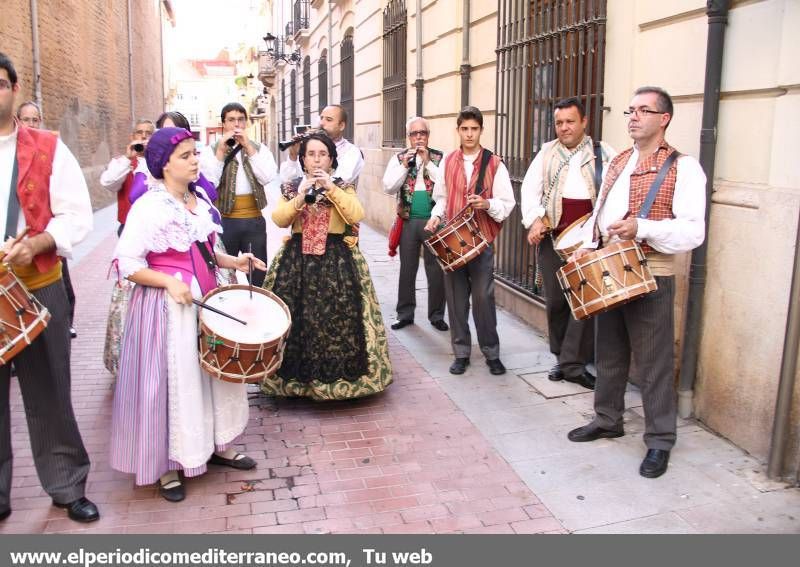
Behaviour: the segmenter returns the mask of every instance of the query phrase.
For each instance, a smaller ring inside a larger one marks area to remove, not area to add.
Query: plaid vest
[[[657,150],[638,164],[630,176],[629,199],[629,209],[631,216],[637,216],[650,188],[666,158],[676,150],[662,140]],[[672,207],[673,198],[677,176],[677,159],[668,171],[664,181],[658,191],[654,202],[646,219],[656,221],[674,218]],[[598,208],[602,206],[610,190],[625,167],[633,152],[633,148],[629,148],[616,156],[609,165],[608,170],[597,206]],[[641,246],[645,254],[655,251],[643,240]]]

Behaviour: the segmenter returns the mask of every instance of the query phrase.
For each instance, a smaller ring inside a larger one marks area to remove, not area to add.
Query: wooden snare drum
[[[4,365],[25,348],[46,328],[51,316],[47,308],[42,305],[27,289],[21,281],[8,269],[0,268],[0,365]]]
[[[200,310],[199,329],[199,344],[200,364],[211,376],[220,380],[237,383],[257,383],[276,373],[282,362],[285,345],[291,326],[291,315],[285,303],[274,293],[258,288],[251,288],[246,285],[235,284],[220,287],[208,293],[203,299],[203,303],[247,322],[247,326],[207,310]]]
[[[554,249],[564,262],[568,261],[572,254],[584,245],[584,234],[582,230],[583,226],[591,216],[591,213],[587,213],[566,227],[555,240],[553,245]]]
[[[471,207],[467,207],[424,242],[426,246],[436,257],[444,271],[452,272],[464,266],[483,252],[489,244],[482,234],[474,217],[474,211]]]
[[[570,306],[573,316],[578,320],[583,320],[621,305],[657,290],[657,285],[641,249],[635,241],[628,240],[617,242],[583,256],[576,261],[568,263],[560,268],[557,273],[559,284]]]

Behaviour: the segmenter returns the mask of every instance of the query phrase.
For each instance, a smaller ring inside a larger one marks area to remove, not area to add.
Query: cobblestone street
[[[187,481],[187,500],[176,505],[163,500],[154,486],[134,487],[132,477],[109,469],[108,446],[113,380],[101,363],[112,281],[106,277],[116,239],[112,208],[95,213],[95,231],[81,246],[71,267],[77,297],[76,338],[72,344],[73,402],[92,463],[87,495],[100,505],[101,521],[87,525],[73,523],[42,491],[33,465],[18,387],[12,380],[12,427],[15,452],[11,515],[0,527],[0,533],[544,533],[595,532],[611,533],[800,532],[800,490],[765,481],[758,462],[692,420],[679,422],[679,439],[668,474],[656,481],[638,477],[637,466],[643,452],[641,402],[635,389],[628,393],[625,438],[586,444],[568,443],[564,434],[591,416],[592,393],[572,384],[549,382],[544,375],[552,362],[544,340],[508,312],[498,312],[502,355],[510,373],[495,378],[478,358],[463,377],[449,376],[449,333],[438,332],[425,322],[425,282],[419,273],[417,325],[388,333],[395,383],[383,394],[361,400],[331,403],[266,398],[250,387],[250,424],[237,447],[257,460],[257,470],[241,472],[210,465],[208,474]],[[386,237],[363,225],[361,247],[369,262],[387,325],[393,320],[399,262],[386,256]],[[280,244],[283,233],[268,222],[270,256]]]

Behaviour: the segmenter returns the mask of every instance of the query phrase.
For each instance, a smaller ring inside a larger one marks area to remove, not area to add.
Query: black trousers
[[[414,320],[416,304],[416,278],[418,270],[420,257],[420,248],[422,248],[424,264],[428,285],[427,313],[430,322],[443,320],[445,311],[444,276],[442,270],[433,254],[422,244],[431,235],[423,230],[428,219],[412,219],[405,220],[399,246],[400,254],[400,269],[398,293],[398,299],[396,308],[398,320]]]
[[[235,256],[240,252],[248,252],[252,246],[252,254],[267,264],[267,245],[266,222],[262,215],[256,218],[247,218],[243,219],[223,217],[222,222],[223,231],[222,240],[228,254]],[[267,272],[253,269],[252,284],[261,288]]]
[[[71,283],[71,279],[68,267],[68,263],[66,259],[62,257],[62,281],[63,281],[67,297],[69,310],[68,309],[69,324],[71,328],[74,322],[75,302],[75,295],[73,287]]]
[[[20,386],[35,466],[43,489],[58,503],[68,503],[84,496],[90,462],[82,440],[74,414],[71,399],[70,346],[67,297],[63,283],[59,281],[32,293],[52,314],[46,329],[27,347],[13,359]],[[0,366],[0,511],[9,508],[12,479],[12,456],[9,399],[10,387],[10,366]]]
[[[538,258],[543,279],[550,350],[557,357],[560,368],[568,378],[579,377],[585,370],[585,365],[592,360],[594,348],[594,324],[593,320],[579,321],[574,319],[567,301],[558,284],[556,273],[564,263],[553,248],[553,241],[548,235],[540,243],[538,249]]]

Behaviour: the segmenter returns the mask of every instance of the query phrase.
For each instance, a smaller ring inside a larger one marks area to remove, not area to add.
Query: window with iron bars
[[[319,109],[320,113],[328,103],[327,91],[328,87],[327,58],[327,51],[323,51],[318,63],[318,75]]]
[[[311,68],[310,57],[306,56],[303,62],[303,124],[310,124],[311,120]]]
[[[390,0],[383,12],[383,145],[390,147],[405,147],[406,96],[407,14],[405,0]]]
[[[602,130],[604,60],[605,56],[606,0],[498,0],[498,23],[495,152],[502,157],[510,173],[516,201],[520,204],[520,185],[529,165],[544,143],[555,138],[553,119],[553,104],[561,99],[576,96],[585,104],[588,119],[587,134],[599,141]],[[542,297],[541,275],[537,275],[535,249],[527,244],[519,206],[513,210],[496,242],[495,254],[495,274],[497,278],[518,291],[533,297]]]
[[[296,33],[303,29],[309,29],[309,0],[295,0],[294,5],[293,32]]]
[[[287,139],[286,132],[287,108],[286,83],[285,78],[281,80],[281,95],[282,99],[281,106],[281,115],[282,113],[280,124],[281,122],[281,139],[283,140]]]
[[[298,125],[297,114],[297,83],[296,70],[293,69],[290,74],[290,116],[291,120],[290,125],[290,133],[293,134],[293,126]]]
[[[344,137],[353,142],[354,124],[354,62],[353,31],[351,27],[346,32],[343,38],[340,49],[341,89],[341,93],[340,104],[344,109],[348,116]]]

